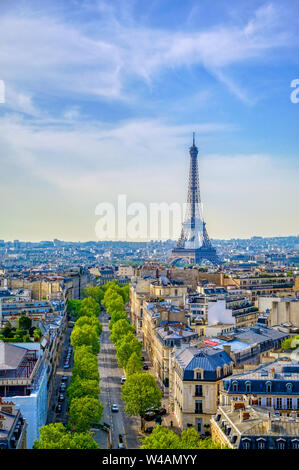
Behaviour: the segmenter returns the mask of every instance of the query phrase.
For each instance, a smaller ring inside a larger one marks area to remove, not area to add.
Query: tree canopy
[[[117,346],[117,350],[116,354],[118,362],[118,365],[123,368],[126,369],[127,363],[131,355],[135,352],[140,355],[140,354],[142,347],[142,343],[135,337],[131,331],[127,335],[122,337],[118,342],[116,346]]]
[[[72,428],[78,431],[86,431],[90,427],[92,423],[98,422],[102,418],[104,406],[97,399],[86,396],[79,398],[74,398],[71,403],[70,407],[69,416],[70,418],[69,423]]]
[[[142,419],[147,409],[152,407],[159,408],[161,405],[162,392],[157,385],[155,379],[151,374],[144,372],[138,372],[128,377],[122,388],[121,398],[124,402],[126,406],[124,411],[131,416],[140,416]],[[140,422],[143,428],[143,418]]]
[[[141,448],[144,449],[220,449],[221,445],[215,442],[210,438],[202,438],[197,431],[193,428],[189,428],[182,431],[181,436],[179,436],[172,430],[160,425],[157,425],[151,434],[151,435],[143,439]]]
[[[129,358],[125,367],[126,375],[129,376],[136,373],[141,371],[143,366],[143,362],[141,356],[137,352],[133,352]]]
[[[79,346],[86,345],[91,346],[93,354],[97,354],[99,352],[100,348],[98,336],[97,332],[96,327],[88,324],[84,324],[81,326],[75,326],[72,332],[70,337],[71,345],[75,347],[75,348]]]
[[[39,432],[40,434],[40,440],[35,440],[33,448],[36,449],[99,449],[99,447],[92,437],[92,432],[87,432],[73,433],[67,430],[62,423],[51,423],[40,428]]]
[[[110,337],[111,341],[115,344],[123,337],[130,333],[130,332],[135,333],[135,329],[133,325],[130,325],[130,324],[127,319],[121,319],[119,320],[113,324],[111,331]]]

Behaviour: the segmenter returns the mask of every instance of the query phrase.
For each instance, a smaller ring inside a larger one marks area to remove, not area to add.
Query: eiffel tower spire
[[[198,164],[198,149],[195,143],[195,134],[193,131],[193,143],[189,150],[190,156],[189,179],[188,184],[187,207],[184,223],[182,225],[182,232],[178,243],[172,252],[171,259],[174,261],[181,258],[187,259],[191,264],[200,263],[204,258],[214,264],[221,264],[215,250],[212,246],[206,228],[202,213],[201,205]]]

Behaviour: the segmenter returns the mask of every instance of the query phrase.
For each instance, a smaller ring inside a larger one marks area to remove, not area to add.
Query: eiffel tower
[[[217,254],[216,250],[212,245],[209,238],[203,218],[200,195],[198,169],[198,149],[195,144],[195,133],[193,133],[193,144],[190,148],[190,160],[189,179],[187,205],[185,220],[182,225],[182,230],[180,238],[175,248],[172,250],[170,260],[172,264],[181,259],[185,260],[191,264],[199,264],[204,260],[210,261],[212,264],[217,265],[222,263]]]

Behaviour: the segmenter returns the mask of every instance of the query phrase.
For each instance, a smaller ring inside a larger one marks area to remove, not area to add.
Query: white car
[[[119,410],[118,405],[116,404],[112,404],[111,409],[112,412],[118,412]]]
[[[124,384],[126,380],[126,378],[127,377],[123,376],[121,378],[121,384]]]

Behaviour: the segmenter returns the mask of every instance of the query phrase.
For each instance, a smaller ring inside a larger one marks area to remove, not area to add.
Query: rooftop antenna
[[[193,132],[193,146],[195,146],[195,132]]]

